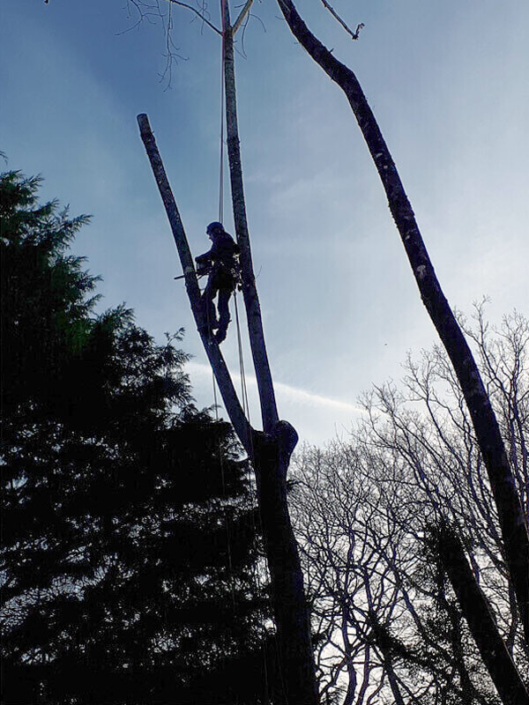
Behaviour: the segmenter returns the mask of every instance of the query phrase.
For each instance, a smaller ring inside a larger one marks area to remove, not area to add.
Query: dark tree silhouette
[[[40,703],[261,703],[273,697],[273,640],[265,634],[266,600],[257,588],[259,565],[258,522],[246,464],[230,427],[194,409],[183,365],[188,357],[174,346],[179,334],[160,345],[134,323],[131,312],[121,307],[96,316],[93,311],[95,278],[83,271],[82,259],[68,255],[68,245],[87,217],[71,219],[54,204],[37,205],[38,179],[25,179],[14,171],[0,178],[0,207],[2,366],[2,483],[3,543],[1,555],[3,703]]]

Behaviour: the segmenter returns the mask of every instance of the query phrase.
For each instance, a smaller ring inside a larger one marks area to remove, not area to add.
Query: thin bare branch
[[[137,20],[129,27],[121,31],[116,33],[116,36],[121,36],[137,28],[145,20],[152,25],[157,25],[156,19],[157,20],[161,20],[163,26],[163,16],[160,12],[160,8],[155,4],[151,4],[147,3],[142,0],[128,0],[127,5],[127,13],[130,19],[132,13],[129,8],[133,7],[137,14]]]
[[[219,35],[222,36],[222,30],[220,30],[210,21],[205,17],[203,13],[192,6],[179,0],[166,0],[171,3],[188,9],[194,13],[206,24],[214,31]]]
[[[356,31],[352,31],[347,24],[338,14],[326,0],[320,0],[324,6],[332,15],[339,23],[351,37],[354,40],[358,40],[359,36],[359,32],[366,26],[362,23],[357,25]]]
[[[173,29],[174,27],[172,13],[172,7],[170,4],[167,16],[167,21],[160,10],[160,15],[164,29],[165,34],[166,50],[164,56],[166,59],[166,65],[164,70],[160,75],[160,82],[167,81],[166,90],[171,89],[172,79],[172,72],[173,64],[177,63],[178,59],[182,60],[186,60],[188,59],[177,53],[179,49],[174,43],[172,36]],[[158,5],[160,0],[156,0]]]

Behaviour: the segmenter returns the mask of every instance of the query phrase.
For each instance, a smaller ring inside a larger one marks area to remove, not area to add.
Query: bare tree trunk
[[[384,661],[384,665],[388,679],[392,692],[394,699],[395,705],[405,705],[405,702],[402,696],[396,675],[393,666],[392,662],[391,657]]]
[[[492,613],[485,596],[476,581],[471,568],[467,560],[460,540],[452,529],[443,526],[438,532],[439,554],[443,566],[451,582],[476,644],[504,705],[529,705],[529,694],[503,641],[500,636]]]
[[[391,645],[388,641],[388,636],[384,629],[380,626],[375,611],[370,608],[368,615],[368,622],[371,627],[374,644],[377,648],[382,658],[383,667],[388,679],[389,684],[395,701],[395,705],[405,705],[396,674],[393,665],[393,657]]]
[[[319,702],[311,637],[310,616],[306,601],[300,559],[288,509],[286,479],[291,454],[298,440],[297,432],[288,422],[279,420],[272,377],[266,349],[261,313],[253,266],[246,210],[238,125],[234,53],[234,30],[230,22],[229,4],[226,0],[222,3],[224,10],[224,74],[226,93],[226,122],[233,212],[237,239],[241,252],[242,286],[247,317],[250,343],[258,386],[262,417],[263,433],[256,432],[252,457],[256,474],[258,497],[271,581],[272,600],[276,623],[280,665],[286,701],[310,704]]]
[[[271,373],[265,344],[260,305],[255,282],[246,211],[238,126],[234,55],[234,35],[231,27],[228,2],[224,2],[224,24],[225,28],[224,39],[224,73],[226,93],[226,116],[227,138],[233,210],[236,234],[241,253],[241,262],[243,294],[247,316],[251,349],[256,373],[263,423],[265,433],[272,432],[279,419]]]
[[[415,217],[394,163],[369,104],[353,71],[338,61],[308,29],[290,0],[277,1],[291,31],[308,53],[344,92],[351,106],[376,166],[388,199],[389,206],[410,262],[424,304],[451,360],[465,398],[488,473],[499,516],[508,567],[514,588],[527,642],[529,645],[529,531],[497,421],[474,358],[441,288],[420,233]]]
[[[227,411],[238,437],[255,465],[259,506],[271,580],[272,600],[277,629],[277,647],[282,690],[285,704],[318,705],[319,701],[310,633],[310,616],[306,602],[299,556],[287,506],[286,476],[291,454],[299,438],[291,425],[277,420],[269,432],[259,432],[252,429],[246,418],[238,399],[229,373],[218,345],[208,329],[191,253],[181,219],[146,115],[138,115],[140,131],[169,220],[185,276],[186,287],[193,314]]]

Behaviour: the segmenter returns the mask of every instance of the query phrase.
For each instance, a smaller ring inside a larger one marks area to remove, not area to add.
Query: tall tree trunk
[[[222,4],[224,8],[224,75],[226,94],[226,116],[227,138],[233,212],[237,239],[241,252],[242,288],[248,323],[250,343],[257,380],[263,424],[263,430],[267,433],[272,432],[279,419],[278,414],[272,377],[265,344],[260,305],[255,280],[246,210],[238,125],[234,54],[234,34],[231,26],[228,1],[224,0]]]
[[[393,665],[393,660],[392,648],[386,630],[382,628],[378,621],[377,615],[371,608],[368,614],[368,622],[371,627],[373,641],[379,652],[382,658],[383,667],[387,677],[394,699],[395,705],[405,705],[405,704]]]
[[[241,252],[242,286],[247,317],[250,343],[257,380],[264,433],[255,432],[252,459],[255,467],[259,506],[270,574],[273,607],[277,630],[277,640],[282,681],[286,703],[296,702],[309,705],[319,702],[311,635],[310,614],[306,601],[300,558],[288,510],[286,479],[291,454],[298,440],[297,432],[288,422],[279,420],[272,377],[265,343],[261,312],[253,266],[246,210],[238,125],[234,49],[234,29],[231,25],[228,0],[222,0],[221,5],[224,11],[224,78],[225,82],[227,139],[233,212],[237,239]]]
[[[254,433],[254,463],[256,474],[259,507],[271,580],[272,603],[277,630],[277,649],[284,704],[318,705],[319,701],[310,628],[310,613],[306,602],[299,554],[288,511],[286,477],[290,456],[298,437],[288,423],[279,422],[276,433],[271,435],[258,432]]]
[[[376,166],[388,199],[389,206],[407,254],[424,304],[450,358],[462,389],[489,477],[498,512],[509,572],[513,583],[526,640],[529,645],[529,531],[496,417],[471,351],[440,286],[399,175],[372,111],[353,71],[337,60],[308,29],[290,0],[277,1],[291,31],[308,53],[344,92],[350,104]]]

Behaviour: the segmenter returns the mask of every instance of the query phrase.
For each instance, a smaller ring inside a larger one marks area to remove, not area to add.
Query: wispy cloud
[[[279,382],[275,382],[275,388],[279,403],[280,402],[321,408],[334,409],[341,412],[346,412],[354,414],[363,414],[363,409],[358,406],[351,403],[317,394]],[[188,372],[193,376],[204,378],[211,378],[211,371],[208,366],[200,363],[193,362],[189,362],[187,366]],[[256,378],[252,375],[245,375],[246,385],[249,390],[257,390],[257,385]],[[235,373],[232,376],[235,384],[240,385],[241,380],[239,375]]]

